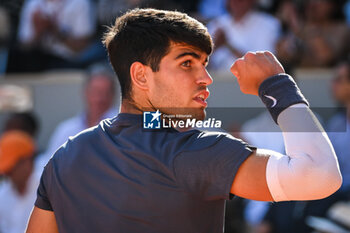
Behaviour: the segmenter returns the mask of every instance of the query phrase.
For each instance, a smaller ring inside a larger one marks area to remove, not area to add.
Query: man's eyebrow
[[[176,60],[180,58],[188,55],[193,57],[197,59],[200,59],[200,55],[194,52],[185,52],[180,54],[174,59]]]
[[[197,59],[200,59],[201,57],[200,55],[194,52],[185,52],[180,54],[174,59],[176,60],[183,57],[188,55],[193,57]],[[208,57],[205,58],[205,63],[209,62],[208,61]]]

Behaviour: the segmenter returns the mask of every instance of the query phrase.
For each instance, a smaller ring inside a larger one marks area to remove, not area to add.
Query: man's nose
[[[207,69],[204,69],[202,73],[200,75],[197,81],[197,84],[205,85],[206,86],[210,86],[208,85],[212,84],[213,80],[209,73],[208,73]]]

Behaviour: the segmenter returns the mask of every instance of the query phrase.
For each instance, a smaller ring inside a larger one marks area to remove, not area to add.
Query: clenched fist
[[[237,59],[234,63],[231,68],[231,72],[236,76],[242,92],[246,94],[258,95],[258,90],[261,83],[266,79],[272,76],[285,72],[283,67],[277,59],[271,52],[267,51],[259,51],[257,52],[249,52],[245,54],[242,58]]]

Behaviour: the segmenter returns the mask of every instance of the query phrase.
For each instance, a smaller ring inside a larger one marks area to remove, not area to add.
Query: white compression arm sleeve
[[[319,123],[307,105],[303,104],[296,104],[289,107],[279,114],[277,121],[282,131],[287,155],[283,155],[276,153],[269,153],[271,154],[267,164],[266,173],[267,184],[274,201],[303,200],[312,200],[324,198],[332,194],[340,187],[342,180],[336,155],[327,135],[323,130]]]

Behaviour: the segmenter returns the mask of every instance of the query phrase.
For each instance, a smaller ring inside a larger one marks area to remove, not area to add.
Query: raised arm
[[[271,201],[304,200],[312,200],[324,198],[335,192],[341,186],[342,180],[336,156],[328,137],[309,108],[307,102],[294,82],[288,75],[284,74],[284,70],[276,58],[269,52],[259,52],[253,53],[249,52],[243,58],[239,59],[233,64],[231,71],[237,78],[242,92],[248,94],[259,95],[271,114],[276,123],[280,126],[283,134],[286,151],[286,156],[272,151],[258,149],[242,164],[237,173],[231,188],[231,193],[242,197],[256,200]]]
[[[54,213],[53,211],[44,210],[37,207],[34,207],[29,220],[27,228],[26,233],[58,233],[58,230]]]

